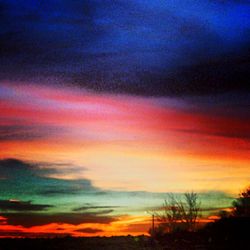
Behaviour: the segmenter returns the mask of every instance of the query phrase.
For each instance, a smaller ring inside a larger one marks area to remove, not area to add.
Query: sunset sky
[[[147,233],[151,220],[149,211],[158,211],[170,192],[181,198],[185,192],[197,191],[201,204],[203,221],[208,221],[222,209],[229,208],[233,200],[250,182],[250,85],[246,82],[250,78],[249,63],[250,25],[250,5],[248,1],[164,1],[130,0],[108,1],[94,0],[70,1],[63,0],[33,1],[2,0],[0,4],[0,171],[0,237],[13,236],[32,236],[61,235],[86,236],[137,235]]]

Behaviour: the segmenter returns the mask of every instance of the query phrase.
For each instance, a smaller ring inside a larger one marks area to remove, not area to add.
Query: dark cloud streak
[[[94,228],[85,228],[76,230],[74,231],[84,233],[93,234],[103,232],[103,230]]]
[[[52,127],[40,126],[36,126],[16,125],[0,125],[0,142],[9,141],[28,141],[37,140],[53,136],[57,136],[56,135],[58,128],[57,129]]]
[[[52,205],[42,204],[32,204],[31,201],[25,201],[7,200],[0,200],[0,210],[5,211],[41,211],[46,210],[49,208],[53,207]]]
[[[38,213],[33,213],[29,214],[25,213],[2,213],[1,215],[7,218],[8,224],[13,225],[21,225],[25,227],[39,226],[44,225],[51,223],[65,223],[75,225],[77,225],[85,223],[91,223],[108,224],[112,222],[117,220],[117,218],[110,216],[104,215],[100,215],[97,213],[56,213],[52,214]]]
[[[78,212],[79,211],[91,210],[102,209],[109,209],[118,208],[121,206],[99,206],[87,205],[89,206],[85,206],[74,208],[72,211]]]

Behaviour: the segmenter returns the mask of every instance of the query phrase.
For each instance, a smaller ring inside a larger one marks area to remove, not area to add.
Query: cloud
[[[23,227],[27,227],[38,226],[53,223],[57,223],[59,224],[64,223],[68,224],[77,225],[85,223],[89,223],[108,224],[112,222],[117,221],[116,217],[95,213],[56,213],[52,214],[42,213],[2,213],[2,216],[6,217],[9,225],[22,225]]]
[[[74,231],[84,233],[93,234],[103,232],[103,230],[94,228],[85,228],[76,230]]]
[[[218,207],[214,208],[206,207],[208,208],[203,208],[199,210],[202,212],[211,212],[211,214],[214,214],[219,212],[223,210],[226,210],[230,207]]]
[[[197,134],[210,136],[223,137],[237,139],[249,140],[250,138],[250,131],[238,131],[240,130],[234,131],[220,131],[220,129],[218,126],[217,130],[215,127],[214,131],[209,131],[203,130],[205,131],[195,130],[187,130],[189,129],[176,130],[174,131],[181,132],[191,134]]]
[[[164,95],[169,96],[178,96],[183,97],[188,96],[192,96],[221,94],[229,92],[248,92],[249,94],[250,89],[248,81],[250,74],[248,69],[250,65],[249,57],[247,52],[250,48],[242,48],[241,53],[235,56],[233,55],[224,55],[220,58],[216,58],[212,60],[209,58],[203,60],[192,65],[183,66],[171,72],[163,71],[155,71],[142,73],[138,73],[141,84],[135,90],[138,94],[143,93],[146,95],[153,95],[160,96]],[[153,83],[158,87],[154,89]]]
[[[31,201],[27,201],[9,200],[0,200],[0,210],[5,211],[41,211],[46,210],[49,208],[53,207],[52,205],[42,204],[32,204]]]
[[[46,126],[40,126],[36,125],[32,126],[22,125],[0,125],[0,142],[11,141],[30,141],[39,139],[46,138],[53,136],[56,136],[59,128],[52,127]]]
[[[75,212],[89,210],[104,209],[109,209],[118,208],[121,206],[100,206],[86,205],[87,206],[78,207],[73,209],[72,211],[77,211]],[[107,210],[110,211],[114,211],[112,210]]]
[[[35,176],[38,178],[51,179],[47,176],[54,175],[55,175],[62,172],[67,174],[68,173],[73,171],[77,171],[79,169],[75,166],[73,166],[69,163],[57,163],[35,162],[28,162],[13,158],[10,158],[6,159],[0,159],[0,173],[5,172],[9,174],[9,178],[16,178],[16,175],[11,175],[15,172],[19,172],[19,174],[23,174],[27,175],[31,178]],[[77,180],[82,184],[86,184],[86,188],[91,186],[91,182],[87,180],[86,179],[86,183],[85,183],[83,178],[83,180]],[[83,168],[81,167],[81,169],[85,169]]]
[[[44,163],[26,162],[21,160],[15,159],[2,159],[0,162],[0,175],[2,179],[0,181],[0,187],[3,193],[9,197],[21,197],[24,195],[40,195],[44,196],[73,195],[87,193],[93,193],[101,191],[92,185],[91,181],[87,179],[68,180],[62,179],[61,175],[59,179],[55,177],[59,174],[63,174],[67,177],[67,173],[76,172],[76,173],[80,170],[75,166],[70,165],[72,164],[56,163]]]
[[[43,136],[40,131],[38,134],[38,131],[30,131],[30,128],[25,126],[12,126],[14,125],[8,126],[4,126],[0,125],[0,141],[10,141],[21,140],[23,141],[28,140],[32,140],[41,138]]]
[[[167,96],[181,96],[206,95],[231,91],[249,92],[247,81],[249,77],[249,48],[250,36],[249,29],[250,25],[249,16],[250,5],[243,1],[203,1],[198,3],[187,1],[114,1],[87,0],[83,1],[62,1],[37,2],[31,1],[19,2],[6,0],[1,2],[0,10],[1,22],[3,26],[0,36],[0,56],[2,63],[0,74],[0,79],[30,81],[54,84],[67,83],[98,91],[144,95]]]
[[[57,187],[55,190],[54,187],[46,187],[45,190],[41,190],[41,191],[37,193],[44,196],[50,196],[67,195],[74,195],[78,194],[81,190],[81,189],[79,186],[78,188],[70,187],[65,188]]]
[[[0,162],[0,176],[3,177],[0,181],[0,188],[5,197],[14,197],[0,200],[0,204],[1,216],[7,219],[6,224],[15,226],[20,225],[24,227],[29,227],[49,224],[54,223],[62,224],[63,223],[75,225],[86,223],[93,223],[108,224],[118,219],[110,214],[114,211],[111,206],[101,206],[97,209],[92,206],[93,210],[87,210],[81,209],[71,212],[72,208],[68,205],[68,200],[72,202],[76,197],[84,199],[86,195],[94,195],[102,190],[93,186],[90,180],[86,179],[70,180],[58,179],[49,177],[59,171],[63,172],[66,166],[65,175],[69,170],[72,167],[72,171],[78,171],[75,165],[67,168],[68,165],[64,163],[50,163],[28,162],[17,159],[2,159]],[[49,204],[46,203],[18,200],[22,197],[35,197],[36,200],[44,200],[49,201]],[[71,198],[67,199],[68,195],[75,195]],[[54,197],[56,197],[57,203]]]

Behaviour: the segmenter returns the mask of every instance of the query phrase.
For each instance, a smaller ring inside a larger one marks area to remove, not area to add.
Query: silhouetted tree
[[[240,194],[239,198],[235,199],[237,200],[233,202],[234,211],[233,209],[233,215],[239,217],[250,217],[250,186]]]
[[[190,193],[185,193],[186,207],[183,211],[184,219],[184,221],[187,225],[189,230],[191,231],[195,229],[195,225],[197,221],[198,216],[200,209],[200,202],[198,202],[198,197],[197,193],[192,192]]]
[[[221,212],[220,210],[218,214],[221,219],[223,219],[231,217],[231,212],[225,210],[221,210]]]
[[[189,193],[184,193],[184,202],[180,199],[176,198],[176,196],[172,194],[169,194],[167,199],[164,201],[163,210],[164,210],[162,214],[158,215],[158,219],[160,223],[158,227],[160,227],[162,232],[165,227],[165,231],[169,232],[184,231],[194,231],[200,209],[200,204],[198,201],[198,195],[193,192]]]

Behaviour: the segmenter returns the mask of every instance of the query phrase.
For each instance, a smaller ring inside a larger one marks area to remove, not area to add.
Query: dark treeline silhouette
[[[184,193],[184,200],[178,198],[173,194],[168,194],[164,202],[161,213],[155,213],[158,224],[155,228],[150,228],[149,232],[152,237],[161,237],[168,233],[172,233],[176,232],[185,231],[191,232],[196,230],[195,229],[200,209],[200,203],[198,200],[198,196],[195,192]]]
[[[184,200],[177,199],[172,193],[165,202],[162,208],[163,212],[158,215],[159,224],[154,228],[154,232],[150,228],[150,232],[154,241],[159,242],[168,249],[195,249],[222,250],[231,249],[235,250],[242,249],[246,250],[250,249],[250,240],[249,236],[250,226],[250,187],[246,188],[232,204],[231,212],[225,211],[220,211],[218,220],[207,224],[203,227],[196,227],[200,209],[200,204],[198,201],[198,195],[194,193],[188,193],[184,195]]]
[[[237,200],[233,202],[234,209],[233,211],[233,215],[237,217],[250,217],[250,187],[249,187],[244,191],[242,192],[240,196]]]
[[[212,245],[217,246],[221,246],[221,249],[250,249],[250,240],[249,236],[250,228],[250,187],[246,188],[232,204],[232,212],[226,212],[220,213],[221,217],[217,222],[207,224],[204,228],[199,231],[206,236],[207,240],[211,242]]]

